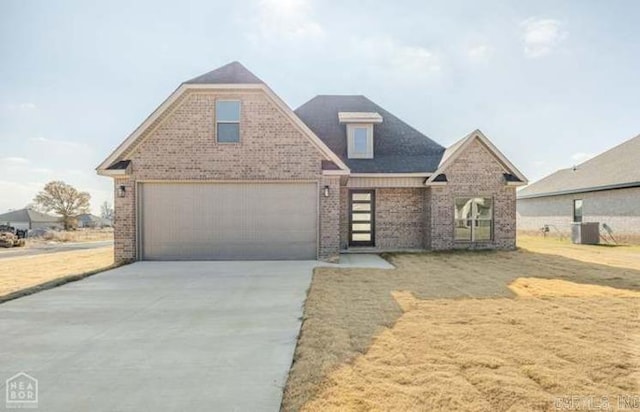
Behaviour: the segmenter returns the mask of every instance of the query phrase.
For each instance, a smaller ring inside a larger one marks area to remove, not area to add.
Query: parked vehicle
[[[4,225],[0,225],[0,247],[8,248],[15,247],[21,247],[25,246],[26,230],[18,230],[12,226]]]

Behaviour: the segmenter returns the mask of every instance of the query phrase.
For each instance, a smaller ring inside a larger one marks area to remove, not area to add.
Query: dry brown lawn
[[[106,247],[97,249],[63,252],[39,255],[0,259],[0,297],[27,288],[45,283],[52,280],[72,275],[77,275],[101,269],[113,265],[113,247]]]
[[[640,377],[640,273],[636,266],[640,251],[630,254],[625,268],[622,257],[616,257],[619,267],[592,263],[602,251],[616,250],[601,247],[590,253],[579,247],[574,259],[568,257],[571,247],[559,254],[532,252],[533,247],[512,252],[462,252],[388,255],[397,270],[320,268],[316,270],[305,308],[304,321],[283,401],[283,409],[316,411],[415,410],[505,411],[554,410],[554,398],[573,395],[610,396],[638,393]]]
[[[27,239],[27,247],[33,246],[37,246],[51,242],[73,243],[80,242],[89,242],[113,240],[114,233],[112,228],[94,229],[89,228],[85,229],[81,228],[73,231],[51,231],[46,233],[43,237]]]
[[[622,245],[618,246],[604,245],[577,245],[573,244],[567,239],[562,240],[557,238],[544,238],[540,236],[518,236],[518,246],[522,248],[533,252],[545,254],[551,254],[579,260],[586,262],[595,263],[624,268],[628,268],[640,270],[640,245]]]

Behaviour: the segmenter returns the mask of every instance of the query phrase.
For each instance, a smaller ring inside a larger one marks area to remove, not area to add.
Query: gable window
[[[456,241],[467,241],[471,242],[482,241],[491,241],[493,233],[493,210],[492,199],[488,197],[466,197],[455,199],[455,229],[454,237]]]
[[[232,100],[217,100],[215,109],[216,117],[216,138],[218,143],[238,143],[240,140],[240,101]]]
[[[573,222],[577,223],[581,223],[583,219],[583,200],[581,199],[575,199],[577,200],[573,200]]]
[[[348,158],[373,158],[373,125],[352,124],[347,126],[348,138]]]

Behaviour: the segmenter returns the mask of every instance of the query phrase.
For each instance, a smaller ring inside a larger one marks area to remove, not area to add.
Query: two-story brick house
[[[336,262],[342,250],[440,250],[458,248],[488,248],[511,249],[515,247],[515,187],[526,183],[526,179],[478,129],[446,149],[363,96],[317,96],[293,112],[268,86],[239,63],[234,62],[181,84],[97,169],[99,174],[115,178],[115,257],[118,262],[137,260],[269,259],[319,259]]]

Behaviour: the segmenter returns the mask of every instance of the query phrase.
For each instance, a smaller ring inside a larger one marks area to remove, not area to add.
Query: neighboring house
[[[640,136],[637,136],[575,167],[560,170],[518,191],[517,198],[518,231],[539,232],[547,225],[551,234],[569,235],[572,222],[599,222],[612,230],[615,240],[640,242]]]
[[[49,228],[62,229],[63,225],[60,217],[53,216],[35,211],[31,209],[26,208],[12,211],[0,215],[0,224],[9,225],[22,230],[26,229]]]
[[[263,82],[240,64],[235,62],[183,83],[97,168],[99,174],[115,178],[115,249],[116,261],[198,259],[319,259],[337,262],[341,249],[378,251],[468,248],[490,248],[511,249],[515,247],[515,189],[527,180],[480,131],[475,131],[446,149],[363,96],[318,96],[293,111]]]
[[[113,224],[110,221],[99,216],[94,215],[90,214],[82,214],[75,217],[77,224],[77,228],[96,228],[109,227]]]

